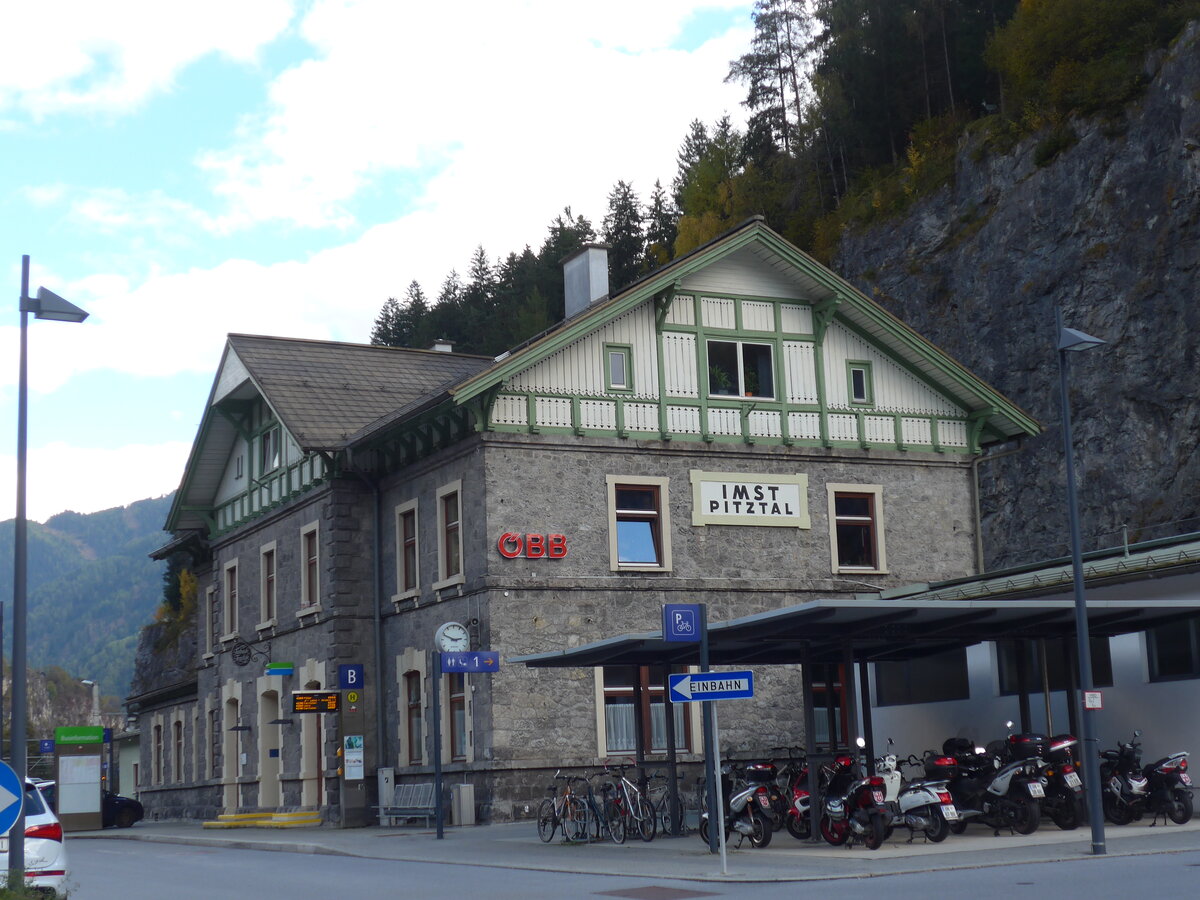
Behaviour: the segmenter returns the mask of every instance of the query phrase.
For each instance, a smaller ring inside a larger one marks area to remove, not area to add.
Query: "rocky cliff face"
[[[1064,324],[1107,340],[1110,345],[1071,355],[1071,408],[1085,549],[1119,545],[1125,525],[1132,541],[1200,529],[1200,287],[1200,23],[1194,22],[1171,48],[1147,59],[1150,87],[1120,120],[1079,120],[1071,123],[1079,141],[1041,168],[1034,160],[1042,135],[1029,138],[1004,157],[981,155],[970,139],[959,150],[955,184],[915,207],[906,219],[845,237],[834,268],[1032,414],[1046,429],[1015,454],[980,464],[987,568],[1066,554],[1065,476],[1054,325],[1054,307],[1062,307]]]

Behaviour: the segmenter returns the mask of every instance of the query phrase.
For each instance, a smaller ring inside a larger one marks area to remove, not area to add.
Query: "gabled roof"
[[[779,299],[794,299],[815,305],[832,304],[835,318],[856,330],[969,412],[980,415],[991,435],[991,441],[1040,433],[1040,425],[1026,412],[834,272],[829,270],[766,226],[762,217],[756,217],[639,280],[616,296],[601,301],[504,357],[497,363],[450,390],[456,402],[462,403],[496,386],[560,350],[609,321],[666,292],[692,293],[703,290],[703,270],[722,260],[740,258],[754,263],[789,285],[789,295]]]
[[[446,388],[491,365],[489,358],[424,350],[313,340],[230,334],[184,474],[167,521],[167,530],[204,527],[203,515],[194,511],[210,508],[238,433],[234,425],[218,411],[224,402],[262,398],[302,450],[334,452],[348,446],[356,433],[371,429],[372,424],[395,415],[395,410],[445,396]]]
[[[341,449],[357,433],[415,401],[425,401],[492,364],[490,358],[431,351],[334,342],[232,334],[228,345],[245,367],[259,393],[266,399],[288,432],[305,451]]]

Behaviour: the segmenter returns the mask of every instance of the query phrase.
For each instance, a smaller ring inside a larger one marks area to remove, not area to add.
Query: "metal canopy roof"
[[[1072,597],[999,600],[824,599],[709,625],[709,656],[711,665],[795,664],[808,660],[814,663],[839,663],[844,661],[848,641],[857,661],[894,661],[911,659],[988,640],[1073,636],[1075,628]],[[664,641],[661,631],[618,636],[566,650],[513,657],[507,661],[534,667],[592,667],[596,666],[698,664],[699,644]],[[1094,636],[1110,636],[1147,629],[1200,613],[1200,601],[1169,599],[1088,600],[1090,633]]]

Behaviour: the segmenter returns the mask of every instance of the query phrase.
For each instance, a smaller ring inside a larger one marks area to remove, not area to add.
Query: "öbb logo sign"
[[[525,534],[506,532],[500,536],[496,546],[501,555],[510,559],[524,556],[531,559],[540,558],[560,559],[567,555],[566,537],[562,534]]]

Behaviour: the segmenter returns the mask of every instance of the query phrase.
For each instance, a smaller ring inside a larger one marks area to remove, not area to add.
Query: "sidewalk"
[[[898,834],[877,851],[799,842],[783,831],[775,834],[769,848],[729,847],[726,874],[722,873],[720,855],[710,855],[696,834],[681,838],[657,837],[651,844],[632,838],[623,845],[540,843],[534,822],[446,829],[440,841],[433,830],[416,827],[341,829],[321,827],[284,830],[249,828],[218,832],[202,829],[198,823],[140,823],[128,829],[70,833],[67,840],[94,839],[133,840],[421,862],[596,874],[620,873],[637,876],[703,881],[801,881],[865,877],[1024,863],[1093,858],[1089,828],[1064,833],[1046,820],[1034,835],[994,835],[990,829],[975,825],[962,836],[950,835],[943,844],[905,843],[907,836]],[[1105,826],[1107,857],[1200,850],[1200,819],[1183,826],[1170,824],[1151,827],[1144,821],[1121,827]]]

